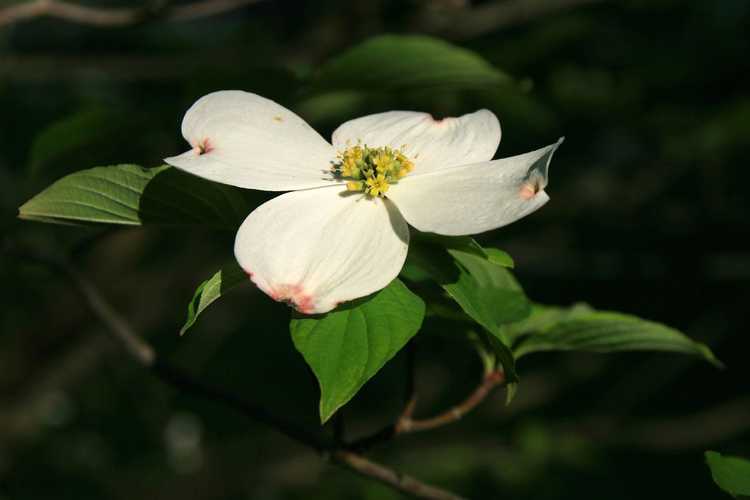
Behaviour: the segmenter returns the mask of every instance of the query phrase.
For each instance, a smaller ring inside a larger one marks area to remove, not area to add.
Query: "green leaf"
[[[497,367],[502,367],[505,377],[505,381],[507,385],[515,384],[520,380],[515,367],[515,359],[511,350],[508,346],[499,340],[496,336],[484,331],[479,333],[479,337],[488,350],[494,355],[494,365],[493,369]],[[510,403],[515,392],[513,389],[513,394],[508,394],[507,404]]]
[[[351,48],[322,66],[313,82],[313,89],[370,89],[391,91],[408,89],[471,88],[493,87],[510,81],[509,77],[474,52],[435,38],[424,36],[382,35],[368,40]]]
[[[247,274],[237,263],[233,262],[224,266],[210,278],[199,285],[194,294],[193,298],[188,306],[188,312],[186,321],[180,331],[180,335],[183,335],[196,321],[201,313],[211,304],[232,289],[240,285],[249,281]]]
[[[750,461],[739,457],[724,456],[717,452],[713,451],[706,451],[705,456],[706,461],[710,469],[714,481],[720,488],[733,496],[743,495],[744,496],[750,496]]]
[[[73,173],[57,181],[27,202],[19,208],[19,218],[57,223],[103,223],[127,225],[138,225],[150,223],[173,225],[197,224],[235,229],[250,211],[250,207],[240,190],[209,182],[167,166],[148,169],[135,165],[128,164],[94,168]]]
[[[523,337],[513,349],[517,359],[533,352],[548,351],[575,350],[605,353],[623,351],[659,351],[683,353],[701,357],[717,366],[721,365],[707,346],[692,340],[680,332],[664,325],[621,313],[589,311],[577,313],[569,317],[565,317],[558,321],[550,321],[542,320],[535,331]]]
[[[514,268],[514,262],[511,256],[506,252],[502,250],[495,248],[485,248],[483,249],[486,254],[489,261],[491,262],[507,268]]]
[[[524,335],[536,333],[554,325],[559,322],[577,317],[594,311],[588,304],[582,303],[577,303],[570,307],[549,306],[538,304],[533,304],[529,316],[520,321],[508,324],[503,326],[503,335],[512,344]]]
[[[506,343],[501,326],[507,323],[518,321],[526,317],[530,311],[530,305],[523,291],[509,271],[480,254],[481,249],[474,241],[470,246],[461,241],[460,248],[448,248],[425,241],[413,241],[410,246],[407,264],[408,276],[419,276],[426,273],[446,291],[460,306],[468,316]]]
[[[483,327],[493,336],[492,346],[509,382],[518,380],[515,370],[515,364],[509,341],[505,336],[503,326],[523,319],[531,312],[530,304],[523,291],[511,273],[500,264],[491,261],[488,253],[472,239],[467,237],[451,238],[428,235],[422,235],[410,244],[406,277],[420,276],[419,272],[427,274],[442,287],[470,318]],[[502,260],[501,251],[491,249],[489,253]]]
[[[511,273],[501,266],[474,254],[460,250],[448,249],[449,253],[459,265],[460,271],[456,282],[442,284],[446,291],[462,308],[468,315],[507,345],[507,341],[502,334],[502,325],[524,319],[530,312],[530,304],[523,291]]]
[[[290,324],[290,330],[295,346],[317,377],[322,392],[319,407],[321,422],[326,422],[338,409],[349,401],[367,381],[377,373],[417,332],[421,326],[425,310],[424,302],[409,290],[402,282],[396,279],[386,288],[367,298],[354,301],[322,316],[309,316],[295,315]]]

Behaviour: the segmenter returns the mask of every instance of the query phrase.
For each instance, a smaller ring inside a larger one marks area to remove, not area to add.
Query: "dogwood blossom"
[[[304,314],[328,313],[340,303],[362,297],[384,288],[399,274],[407,255],[410,225],[420,231],[449,235],[466,235],[484,232],[512,223],[541,207],[549,198],[544,191],[550,157],[561,142],[517,156],[492,161],[502,136],[499,123],[493,112],[482,110],[456,118],[434,119],[429,113],[394,111],[370,115],[348,121],[334,131],[331,145],[295,113],[266,98],[244,91],[219,91],[200,98],[187,112],[182,123],[182,133],[193,149],[165,160],[169,164],[205,179],[243,188],[270,191],[288,191],[256,208],[242,223],[236,236],[234,251],[240,265],[259,288],[275,300],[287,302]]]

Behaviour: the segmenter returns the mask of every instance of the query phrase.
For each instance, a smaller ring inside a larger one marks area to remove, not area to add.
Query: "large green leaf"
[[[196,321],[201,313],[211,304],[232,289],[240,285],[249,281],[247,274],[237,263],[233,262],[224,266],[210,278],[199,285],[194,294],[193,298],[188,306],[188,312],[186,321],[180,331],[180,335],[183,335]]]
[[[571,350],[597,352],[640,351],[662,351],[682,353],[701,357],[716,365],[721,365],[707,346],[692,340],[680,332],[664,325],[622,313],[589,311],[577,313],[559,320],[542,320],[536,329],[521,339],[514,347],[515,358],[519,358],[532,352]]]
[[[734,496],[750,496],[750,461],[739,457],[724,456],[717,452],[711,451],[707,451],[705,454],[706,461],[711,471],[712,476],[715,482],[721,489]]]
[[[295,316],[290,323],[290,330],[295,346],[317,377],[322,392],[319,407],[321,421],[326,422],[338,409],[349,401],[367,381],[377,373],[417,332],[421,326],[425,309],[423,301],[415,295],[399,280],[394,280],[388,287],[369,297],[342,306],[322,316]]]
[[[382,35],[368,40],[351,48],[322,66],[313,82],[314,89],[325,89],[342,88],[388,90],[416,89],[492,87],[511,81],[507,76],[474,52],[435,38],[424,36]]]
[[[34,197],[19,208],[19,218],[59,223],[103,223],[129,225],[152,223],[175,225],[198,224],[226,228],[236,228],[251,209],[240,190],[209,182],[167,166],[148,168],[128,164],[94,168],[73,173],[59,180]]]

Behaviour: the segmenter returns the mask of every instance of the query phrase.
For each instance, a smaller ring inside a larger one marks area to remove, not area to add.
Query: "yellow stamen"
[[[361,191],[363,188],[363,183],[360,181],[350,181],[346,183],[346,186],[348,191]]]
[[[331,169],[333,173],[337,178],[348,181],[346,185],[348,191],[361,191],[371,197],[384,197],[390,186],[413,170],[414,166],[411,160],[407,158],[401,149],[394,149],[390,147],[371,148],[365,145],[358,144],[338,153],[338,161],[334,163]]]
[[[383,196],[388,190],[390,186],[384,174],[380,174],[373,178],[368,178],[366,181],[367,186],[366,188],[366,193],[373,197],[378,196]]]

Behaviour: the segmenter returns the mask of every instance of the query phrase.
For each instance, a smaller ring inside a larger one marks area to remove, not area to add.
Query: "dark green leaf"
[[[479,336],[486,349],[494,355],[494,365],[493,369],[497,367],[502,367],[505,377],[506,384],[516,384],[519,380],[515,365],[515,359],[511,350],[507,345],[502,342],[494,335],[490,334],[485,331],[481,331]],[[514,389],[512,394],[509,393],[507,402],[509,404],[515,391]]]
[[[290,323],[290,330],[295,346],[317,377],[322,392],[319,407],[321,421],[326,422],[338,409],[349,401],[369,379],[375,375],[417,332],[421,326],[425,309],[423,301],[415,295],[399,280],[394,280],[388,287],[365,299],[358,300],[340,307],[322,316],[295,316]]]
[[[746,459],[737,457],[724,456],[717,452],[711,451],[707,451],[705,454],[706,461],[711,471],[712,476],[715,482],[721,489],[734,496],[742,495],[745,496],[750,496],[750,461]]]
[[[493,87],[510,81],[506,75],[475,53],[441,40],[425,36],[384,35],[370,39],[350,49],[322,66],[313,83],[315,89],[349,88],[354,89],[398,90],[416,88],[422,90],[440,88],[470,88]]]
[[[180,331],[180,335],[183,335],[195,322],[200,314],[211,304],[232,289],[239,285],[250,281],[247,274],[237,263],[233,262],[223,267],[209,279],[200,284],[196,290],[192,300],[188,306],[188,312],[186,321]]]
[[[680,332],[664,325],[624,314],[609,312],[579,312],[570,317],[555,321],[541,320],[537,330],[521,339],[514,349],[515,357],[519,358],[532,352],[559,350],[574,350],[596,352],[641,351],[660,351],[684,353],[700,357],[716,365],[721,365],[707,346],[693,341]]]
[[[538,304],[533,304],[529,316],[520,321],[504,325],[502,329],[504,337],[512,344],[521,337],[526,334],[530,334],[541,331],[562,321],[570,319],[592,312],[593,310],[590,306],[584,303],[577,303],[570,307],[549,306]]]
[[[442,245],[426,241],[413,241],[410,245],[406,278],[426,273],[436,282],[457,302],[467,315],[509,346],[503,336],[502,325],[525,318],[530,313],[530,305],[523,291],[508,270],[497,264],[489,261],[487,257],[481,254],[481,248],[472,240],[471,246],[462,241],[460,248],[446,248]]]
[[[444,288],[468,315],[507,345],[507,339],[503,338],[502,325],[520,320],[529,315],[530,305],[523,291],[509,271],[501,266],[474,254],[459,250],[448,249],[448,252],[458,264],[460,269],[458,278],[455,282],[442,284]]]
[[[513,355],[509,348],[510,344],[504,335],[503,325],[521,320],[530,313],[530,305],[523,291],[511,274],[503,265],[490,260],[490,256],[473,239],[466,237],[451,238],[432,235],[421,235],[418,239],[411,244],[407,264],[406,278],[427,274],[436,281],[461,308],[465,314],[492,334],[491,347],[495,352],[499,363],[503,366],[508,382],[515,382],[517,378]],[[491,248],[494,258],[507,264],[511,257],[503,258],[503,252]]]
[[[251,210],[240,190],[203,180],[167,166],[148,169],[135,165],[119,165],[94,168],[73,173],[57,181],[19,208],[19,218],[58,223],[103,223],[129,225],[138,225],[151,223],[172,225],[199,224],[224,228],[236,228]]]

